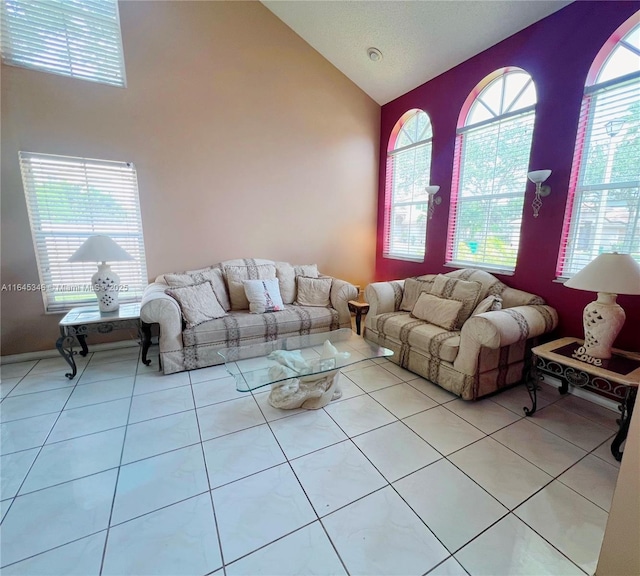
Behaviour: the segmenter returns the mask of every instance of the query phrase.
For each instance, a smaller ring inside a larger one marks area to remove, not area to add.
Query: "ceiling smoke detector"
[[[374,47],[371,47],[367,49],[367,54],[370,60],[374,62],[378,62],[382,60],[383,56],[380,50]]]

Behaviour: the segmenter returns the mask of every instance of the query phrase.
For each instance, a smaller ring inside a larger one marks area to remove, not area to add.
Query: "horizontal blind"
[[[90,235],[100,234],[109,236],[133,257],[132,261],[110,263],[113,269],[120,277],[124,290],[119,294],[121,301],[135,301],[140,299],[147,282],[146,264],[135,166],[131,163],[106,161],[21,152],[19,156],[25,193],[45,305],[47,312],[60,311],[78,305],[96,303],[96,297],[90,285],[92,276],[97,270],[97,263],[69,263],[68,259]]]
[[[578,272],[601,253],[614,251],[630,254],[640,263],[640,74],[635,78],[597,90],[587,90],[582,108],[572,170],[570,194],[558,263],[557,276],[569,277]]]
[[[431,140],[421,144],[392,153],[388,158],[387,169],[387,191],[391,190],[391,200],[387,215],[388,224],[385,228],[384,257],[423,261],[425,254],[428,202],[428,195],[424,187],[429,186],[431,154]]]
[[[119,86],[125,86],[125,73],[117,0],[2,0],[2,57],[6,64],[29,68]]]
[[[458,184],[453,196],[455,205],[450,209],[449,236],[447,240],[449,263],[458,266],[481,266],[502,270],[515,270],[519,246],[522,216],[535,112],[530,111],[514,117],[504,118],[477,128],[459,130],[460,159],[456,164],[454,179]]]

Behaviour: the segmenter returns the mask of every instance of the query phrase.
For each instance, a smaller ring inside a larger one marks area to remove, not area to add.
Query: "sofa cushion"
[[[178,274],[164,274],[164,280],[171,288],[189,286],[202,283],[207,281],[211,283],[217,299],[225,311],[229,311],[231,307],[221,268],[206,268],[202,269]]]
[[[493,295],[489,295],[478,303],[471,315],[471,317],[490,311],[499,310],[502,308],[502,298],[498,296]]]
[[[427,277],[421,277],[407,278],[404,283],[402,301],[400,305],[400,310],[408,312],[412,311],[418,299],[419,295],[423,292],[430,292],[436,275],[434,275]]]
[[[332,282],[332,278],[328,277],[319,278],[315,278],[303,276],[297,276],[297,296],[296,303],[301,306],[320,306],[325,307],[331,304],[330,298]]]
[[[286,262],[275,262],[276,273],[280,286],[280,291],[284,304],[292,304],[296,298],[296,276],[304,276],[318,278],[318,273],[317,264],[294,266]]]
[[[249,308],[249,303],[246,296],[243,283],[244,280],[257,279],[276,279],[276,268],[274,264],[258,264],[247,266],[225,266],[224,271],[232,310],[245,310]]]
[[[437,275],[434,282],[431,290],[431,294],[445,298],[462,302],[463,304],[458,314],[458,317],[452,329],[461,329],[462,325],[470,316],[477,304],[481,294],[482,286],[479,282],[462,280],[443,275]]]
[[[246,296],[249,302],[249,308],[251,313],[261,314],[263,313],[280,311],[284,309],[284,305],[280,294],[279,283],[277,279],[269,279],[267,280],[244,280],[243,283]]]
[[[451,330],[455,327],[463,302],[455,300],[446,299],[432,294],[424,292],[420,294],[411,314],[412,316],[433,324],[447,330]]]
[[[192,327],[203,322],[225,316],[226,312],[219,303],[216,297],[210,282],[203,282],[203,283],[187,286],[166,289],[166,293],[176,299],[180,307],[182,315],[188,327]]]

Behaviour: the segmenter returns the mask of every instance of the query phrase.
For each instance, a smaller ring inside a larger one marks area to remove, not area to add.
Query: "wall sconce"
[[[424,188],[428,195],[428,219],[432,219],[433,214],[435,206],[440,204],[442,200],[440,197],[435,198],[435,194],[440,190],[440,186],[435,185],[431,185]]]
[[[545,197],[549,195],[551,191],[550,186],[542,186],[542,183],[546,181],[553,171],[550,170],[536,170],[528,173],[529,180],[536,184],[535,198],[532,204],[534,218],[538,217],[542,202],[541,197]]]

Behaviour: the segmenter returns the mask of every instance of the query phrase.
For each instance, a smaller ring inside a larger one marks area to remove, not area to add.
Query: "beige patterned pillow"
[[[434,281],[433,279],[426,280],[422,280],[418,278],[407,278],[404,283],[403,296],[402,301],[400,306],[400,310],[410,312],[413,310],[419,296],[423,292],[430,292]]]
[[[432,294],[423,292],[419,296],[417,301],[411,314],[412,316],[443,328],[447,330],[454,330],[463,302],[455,300],[451,300],[439,297]]]
[[[296,304],[303,306],[331,306],[330,294],[332,283],[332,278],[327,277],[321,278],[312,278],[301,276],[297,276],[297,297]]]
[[[471,317],[486,312],[496,310],[500,310],[502,307],[502,300],[499,296],[489,295],[478,303],[471,315]]]
[[[244,280],[259,279],[276,279],[276,268],[274,264],[261,264],[263,265],[239,266],[225,266],[224,273],[226,279],[230,300],[232,310],[245,310],[249,308],[249,302],[246,296],[243,284]]]
[[[209,281],[212,285],[216,297],[224,309],[227,313],[231,308],[229,298],[223,277],[221,268],[210,268],[207,269],[179,274],[165,274],[164,277],[167,283],[171,288],[189,286]]]
[[[166,289],[165,292],[177,301],[181,309],[182,315],[189,328],[206,321],[226,316],[226,312],[219,303],[216,297],[210,282],[203,282],[203,283],[187,286]]]
[[[441,275],[437,275],[431,290],[431,294],[447,299],[459,301],[463,303],[458,315],[457,321],[452,329],[459,330],[465,322],[470,316],[477,304],[482,290],[482,286],[479,282],[460,280],[449,276]]]
[[[279,282],[280,292],[284,304],[292,304],[296,298],[296,276],[303,276],[317,278],[319,274],[316,264],[306,265],[294,266],[286,262],[276,262],[276,275]]]

